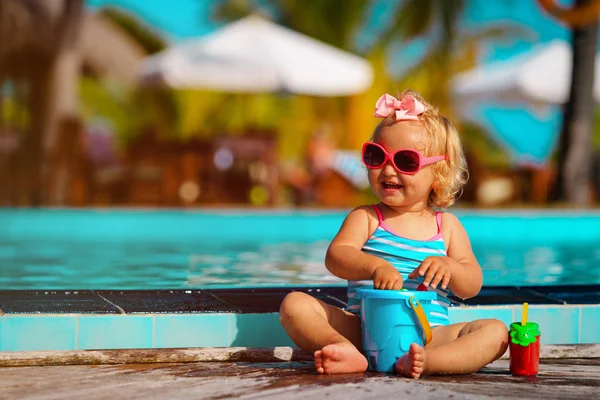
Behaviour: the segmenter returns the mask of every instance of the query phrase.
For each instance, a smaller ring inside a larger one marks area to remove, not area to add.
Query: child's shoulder
[[[372,233],[372,232],[378,224],[379,218],[376,210],[373,205],[361,205],[351,210],[346,218],[347,221],[352,221],[355,223],[360,221],[368,226],[368,230]]]
[[[350,211],[349,215],[360,215],[364,216],[368,218],[373,218],[378,220],[378,215],[376,210],[375,205],[363,205],[355,207],[353,210]]]
[[[364,204],[364,205],[356,207],[351,211],[350,210],[350,214],[358,214],[367,215],[371,217],[377,218],[376,204]]]
[[[451,225],[454,224],[460,224],[460,221],[456,215],[451,212],[447,210],[441,210],[437,212],[440,212],[442,216],[442,221]]]
[[[458,217],[454,214],[446,210],[442,211],[441,223],[441,227],[442,233],[444,237],[450,237],[453,231],[460,231],[464,230],[463,226]]]

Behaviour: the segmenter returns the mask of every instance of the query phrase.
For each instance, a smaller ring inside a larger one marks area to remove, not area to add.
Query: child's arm
[[[483,280],[482,270],[472,250],[470,240],[464,228],[456,216],[450,213],[446,213],[448,217],[445,222],[449,224],[451,229],[448,244],[447,253],[449,257],[456,261],[459,264],[453,268],[450,282],[448,286],[451,291],[459,297],[465,299],[475,297],[479,292],[482,286]]]
[[[363,244],[367,242],[370,233],[367,206],[363,206],[355,209],[349,213],[339,231],[331,242],[326,255],[325,262],[327,269],[335,275],[343,279],[352,280],[366,280],[373,279],[375,289],[392,289],[397,290],[402,287],[402,276],[390,263],[378,257],[361,252]]]
[[[464,299],[471,298],[478,294],[482,286],[483,279],[481,269],[473,253],[468,235],[459,220],[453,215],[449,213],[444,213],[444,225],[443,234],[447,239],[447,257],[427,257],[408,277],[412,279],[419,275],[425,276],[423,284],[435,288],[441,283],[441,289],[449,288],[457,296]]]

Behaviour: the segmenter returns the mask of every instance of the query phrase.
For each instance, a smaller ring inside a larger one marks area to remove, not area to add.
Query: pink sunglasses
[[[399,173],[411,175],[416,174],[423,166],[447,159],[446,155],[428,157],[424,157],[420,152],[410,149],[399,150],[392,154],[388,153],[381,145],[372,142],[368,142],[363,145],[362,152],[362,161],[367,168],[374,169],[382,168],[389,160]]]

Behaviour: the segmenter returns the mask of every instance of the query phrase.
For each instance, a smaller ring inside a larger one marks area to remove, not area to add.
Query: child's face
[[[391,207],[414,207],[427,206],[429,196],[434,180],[430,165],[423,166],[415,175],[402,174],[396,170],[390,160],[381,168],[368,170],[369,182],[374,192],[382,202]],[[384,147],[388,152],[392,154],[401,149],[410,149],[419,151],[423,153],[427,139],[425,129],[418,124],[411,122],[401,122],[386,128],[383,128],[374,141]]]

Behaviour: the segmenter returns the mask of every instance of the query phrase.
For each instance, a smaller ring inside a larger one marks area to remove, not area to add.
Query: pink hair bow
[[[425,106],[414,97],[411,95],[404,96],[401,101],[388,94],[384,94],[377,100],[374,116],[380,118],[385,118],[391,115],[392,112],[395,112],[396,120],[418,120],[418,116],[425,112]]]

